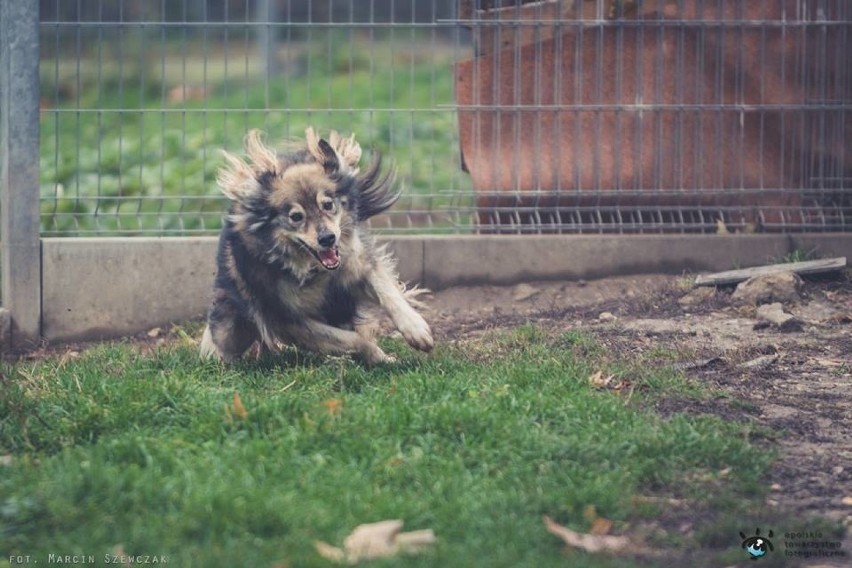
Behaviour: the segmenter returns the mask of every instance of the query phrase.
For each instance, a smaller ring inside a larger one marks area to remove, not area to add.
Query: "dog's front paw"
[[[426,352],[430,352],[434,346],[434,341],[429,326],[422,316],[413,310],[400,318],[395,323],[397,328],[409,345],[419,350]]]
[[[386,353],[377,345],[373,343],[368,343],[360,353],[360,357],[367,366],[371,367],[383,364],[395,363],[397,361],[395,357]]]

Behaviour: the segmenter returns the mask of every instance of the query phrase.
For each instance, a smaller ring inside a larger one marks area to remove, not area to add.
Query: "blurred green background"
[[[227,205],[214,182],[222,148],[239,151],[245,131],[261,127],[271,143],[302,137],[307,126],[355,133],[368,155],[375,147],[395,165],[404,196],[389,216],[375,221],[376,228],[399,232],[450,229],[459,222],[442,213],[450,204],[458,206],[470,190],[468,178],[460,169],[455,113],[453,109],[453,61],[467,54],[467,45],[452,28],[435,23],[446,2],[426,2],[432,11],[411,5],[408,13],[374,10],[370,14],[343,8],[334,2],[306,2],[316,13],[295,13],[291,3],[278,3],[276,17],[295,20],[263,26],[262,2],[244,3],[230,14],[208,13],[203,2],[149,3],[127,2],[124,14],[86,0],[76,11],[58,3],[41,13],[41,197],[42,231],[44,235],[127,234],[214,234],[219,228]],[[200,21],[174,21],[180,8]]]

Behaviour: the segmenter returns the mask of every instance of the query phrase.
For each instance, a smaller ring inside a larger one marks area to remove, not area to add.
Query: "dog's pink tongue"
[[[340,262],[339,254],[337,249],[327,249],[329,250],[319,251],[318,255],[320,260],[324,267],[330,269],[337,268]]]

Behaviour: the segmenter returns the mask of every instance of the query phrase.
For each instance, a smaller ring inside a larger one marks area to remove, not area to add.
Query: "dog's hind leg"
[[[353,321],[353,330],[364,338],[371,341],[375,342],[379,336],[381,331],[381,318],[384,314],[379,312],[379,307],[366,303],[359,307]]]
[[[411,306],[393,273],[387,265],[388,261],[382,257],[376,264],[376,268],[368,273],[367,280],[380,304],[387,312],[396,327],[411,346],[422,351],[430,352],[435,344],[429,326],[420,314]]]
[[[284,333],[289,341],[309,350],[322,353],[344,354],[353,353],[357,356],[366,364],[371,366],[382,363],[394,362],[394,358],[388,355],[377,345],[375,341],[357,332],[334,327],[315,320],[308,320],[300,324],[288,326],[284,329]]]
[[[256,325],[242,317],[231,314],[228,309],[217,303],[212,310],[200,344],[200,355],[204,358],[216,358],[227,363],[239,357],[260,338]]]

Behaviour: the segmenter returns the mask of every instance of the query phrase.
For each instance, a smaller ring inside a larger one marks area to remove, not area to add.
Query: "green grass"
[[[821,258],[816,247],[808,250],[797,248],[792,251],[787,253],[782,256],[770,259],[770,262],[778,264],[787,263],[791,263],[817,260]]]
[[[384,344],[401,362],[371,370],[342,359],[314,357],[293,351],[228,367],[197,360],[194,346],[178,340],[148,351],[122,343],[96,346],[76,357],[60,356],[5,366],[0,395],[0,454],[10,455],[0,477],[0,567],[9,555],[24,554],[46,562],[48,554],[93,554],[99,559],[119,544],[130,554],[167,555],[174,566],[326,566],[311,545],[317,539],[338,545],[357,524],[391,518],[405,519],[407,529],[434,528],[439,543],[424,555],[377,562],[378,566],[565,566],[566,554],[557,539],[542,529],[544,513],[578,531],[590,530],[586,507],[615,522],[613,532],[629,534],[677,556],[706,545],[664,527],[647,528],[670,512],[636,498],[658,494],[688,499],[700,529],[712,535],[732,533],[730,543],[711,540],[705,561],[736,548],[736,531],[753,524],[764,494],[760,479],[773,457],[748,425],[680,414],[664,420],[651,410],[655,398],[696,391],[679,377],[614,361],[590,337],[525,327],[458,345],[440,346],[432,356],[417,355],[393,339]],[[597,369],[629,370],[635,391],[631,396],[591,389],[587,378]],[[642,562],[573,552],[571,566],[609,567],[638,565]],[[239,393],[247,413],[244,419],[232,408],[234,393]],[[723,507],[717,512],[702,521],[700,511],[710,511]]]
[[[197,39],[187,45],[151,38],[145,56],[116,53],[113,44],[89,48],[82,59],[45,59],[41,65],[43,101],[40,168],[43,230],[46,234],[217,231],[226,206],[215,183],[221,148],[240,151],[243,134],[252,127],[268,131],[270,142],[302,137],[307,126],[355,133],[366,150],[377,148],[395,164],[405,197],[401,206],[413,209],[438,208],[451,198],[418,202],[417,197],[470,187],[459,167],[457,129],[452,105],[453,49],[399,32],[396,37],[370,39],[333,32],[314,32],[309,40],[284,45],[288,63],[279,75],[268,77],[262,73],[255,54],[245,51],[243,41],[226,52],[208,47],[202,56]],[[169,92],[184,87],[208,87],[205,97],[181,103],[170,99]],[[218,45],[212,37],[207,46]]]

